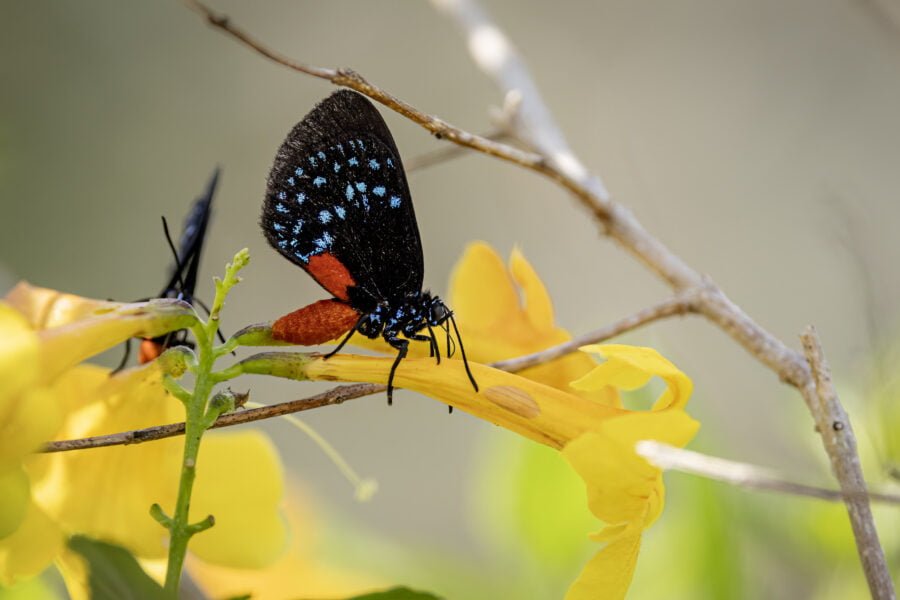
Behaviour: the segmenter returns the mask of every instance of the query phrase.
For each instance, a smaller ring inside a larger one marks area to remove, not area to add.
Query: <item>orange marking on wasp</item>
[[[159,357],[165,349],[162,344],[157,343],[152,339],[146,338],[141,341],[139,349],[139,364],[145,364]]]
[[[334,299],[319,301],[281,317],[272,325],[272,334],[275,339],[301,345],[318,345],[335,339],[346,333],[355,326],[360,317],[359,313],[348,304]]]
[[[333,255],[329,253],[323,253],[314,256],[309,259],[306,269],[310,275],[335,297],[345,302],[349,302],[348,288],[355,285],[355,281],[346,267]]]

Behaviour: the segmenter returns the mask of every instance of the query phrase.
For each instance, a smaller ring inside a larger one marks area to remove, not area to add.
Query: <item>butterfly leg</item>
[[[402,360],[407,356],[409,344],[408,340],[401,339],[397,337],[386,337],[385,339],[390,345],[398,350],[398,354],[390,370],[387,387],[387,394],[388,406],[392,405],[393,382],[396,370]]]
[[[438,341],[431,325],[427,325],[427,327],[429,334],[428,338],[431,346],[431,356],[436,357],[437,364],[440,364],[441,359]]]
[[[433,331],[430,336],[418,334],[412,334],[407,336],[410,340],[419,341],[425,341],[429,342],[430,348],[430,356],[437,358],[437,364],[440,364],[440,357],[439,348],[434,338]]]
[[[362,315],[359,319],[355,325],[350,329],[346,335],[342,340],[335,348],[335,349],[325,355],[322,359],[327,359],[331,357],[341,350],[344,346],[358,329],[362,323],[366,315]]]

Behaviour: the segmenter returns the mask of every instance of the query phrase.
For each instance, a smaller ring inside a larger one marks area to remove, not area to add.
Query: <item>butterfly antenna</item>
[[[471,372],[467,359],[462,340],[456,323],[452,313],[449,318],[456,336],[466,372],[475,391],[478,392],[479,388],[477,383]]]
[[[178,282],[180,284],[179,299],[185,288],[185,284],[182,277],[182,272],[183,268],[177,251],[173,242],[165,216],[161,216],[165,236],[169,247],[171,251],[176,264],[176,274]]]
[[[455,354],[456,350],[456,345],[451,335],[449,322],[445,322],[445,329],[447,336],[447,356],[451,357]]]

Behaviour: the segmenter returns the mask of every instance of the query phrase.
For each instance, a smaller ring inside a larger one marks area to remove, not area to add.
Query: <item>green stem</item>
[[[213,384],[211,374],[213,363],[212,343],[207,334],[211,329],[214,335],[216,321],[210,320],[205,326],[197,327],[196,332],[199,361],[196,383],[193,396],[186,406],[186,425],[181,475],[175,511],[171,521],[170,532],[170,541],[165,588],[168,593],[176,598],[189,540],[196,533],[189,523],[189,516],[191,497],[196,474],[196,468],[202,436],[205,430],[204,412]]]
[[[167,382],[167,388],[183,402],[186,410],[184,446],[178,494],[173,516],[169,520],[157,504],[150,513],[171,532],[165,586],[166,593],[174,598],[178,596],[178,589],[189,542],[192,536],[212,527],[215,521],[212,515],[195,524],[189,523],[191,499],[202,436],[215,419],[207,419],[207,408],[212,390],[218,381],[213,371],[215,360],[224,353],[214,347],[219,319],[219,313],[231,288],[241,280],[236,273],[247,264],[249,257],[246,249],[237,254],[234,261],[227,266],[224,280],[216,280],[216,293],[208,322],[196,324],[193,329],[197,345],[197,363],[194,371],[196,378],[193,393],[189,393],[173,380]]]

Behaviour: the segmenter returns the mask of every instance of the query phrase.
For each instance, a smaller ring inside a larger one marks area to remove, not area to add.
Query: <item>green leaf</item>
[[[441,600],[438,596],[425,592],[416,591],[406,587],[400,586],[385,590],[352,597],[347,600]]]
[[[75,536],[68,541],[70,548],[84,557],[89,567],[89,577],[90,597],[94,600],[170,600],[168,596],[160,585],[144,572],[134,557],[124,548],[82,536]]]

